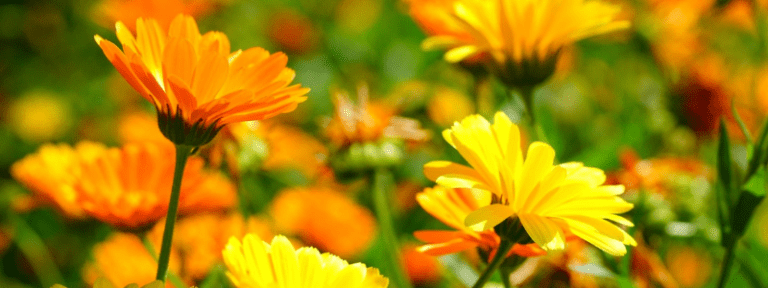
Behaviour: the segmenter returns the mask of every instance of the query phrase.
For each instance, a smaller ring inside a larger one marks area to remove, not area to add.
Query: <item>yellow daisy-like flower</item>
[[[495,73],[510,86],[534,85],[544,81],[552,74],[557,54],[563,47],[581,39],[627,28],[629,22],[615,20],[620,7],[596,1],[579,0],[456,0],[453,5],[452,18],[444,17],[440,19],[453,21],[457,23],[446,23],[452,27],[461,27],[469,36],[451,29],[451,33],[432,36],[423,42],[423,47],[427,49],[439,48],[448,49],[444,59],[450,62],[458,62],[471,56],[486,53],[492,58],[491,65]]]
[[[210,141],[225,124],[269,118],[281,113],[293,111],[299,103],[306,100],[305,94],[310,90],[296,85],[288,86],[296,75],[292,69],[286,68],[287,56],[280,52],[272,54],[259,47],[231,52],[228,38],[222,32],[209,32],[201,35],[194,18],[180,14],[171,23],[167,34],[154,19],[138,18],[135,37],[122,21],[116,23],[117,36],[123,47],[123,52],[112,43],[96,35],[95,39],[107,57],[129,84],[154,105],[158,112],[158,119],[162,133],[176,144],[199,146]]]
[[[167,212],[172,180],[171,176],[174,169],[173,146],[151,143],[131,143],[119,148],[107,148],[99,144],[88,142],[82,142],[73,149],[65,145],[56,146],[50,145],[43,146],[38,153],[26,157],[13,165],[11,169],[14,177],[42,199],[52,202],[67,215],[80,216],[88,215],[116,227],[127,229],[135,229],[142,228],[162,218]],[[219,172],[205,170],[203,158],[192,156],[185,169],[179,204],[180,213],[224,210],[233,206],[236,202],[236,191],[234,185]]]
[[[377,268],[367,267],[361,263],[349,264],[344,260],[334,255],[326,253],[321,254],[316,248],[303,247],[296,250],[286,237],[278,235],[269,243],[264,242],[253,234],[249,234],[244,237],[242,242],[235,238],[230,238],[229,242],[223,251],[224,261],[228,269],[227,275],[236,287],[243,288],[334,288],[338,287],[353,288],[380,288],[387,287],[389,280],[381,275]]]
[[[465,224],[472,227],[487,230],[509,218],[517,218],[532,240],[547,251],[564,249],[567,232],[579,237],[614,256],[626,254],[625,244],[636,245],[634,239],[610,221],[632,227],[631,222],[617,215],[631,210],[633,205],[616,196],[624,192],[624,187],[620,185],[609,186],[604,184],[606,177],[602,170],[584,166],[580,163],[569,163],[554,165],[555,152],[550,145],[540,142],[530,144],[525,159],[521,148],[519,128],[511,122],[505,114],[498,112],[495,117],[495,123],[491,124],[479,115],[469,116],[443,132],[444,137],[463,157],[471,167],[445,161],[433,161],[425,165],[424,172],[427,177],[446,187],[457,188],[478,188],[492,192],[495,198],[493,204],[479,208],[466,216]]]

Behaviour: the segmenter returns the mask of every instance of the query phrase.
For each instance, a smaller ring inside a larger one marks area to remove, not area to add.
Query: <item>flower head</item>
[[[96,35],[95,39],[107,57],[129,84],[154,105],[158,113],[159,126],[164,135],[176,144],[199,146],[209,142],[224,125],[231,123],[269,118],[281,113],[290,112],[306,99],[305,94],[310,90],[297,85],[288,86],[295,76],[295,72],[287,67],[287,56],[280,52],[272,54],[259,47],[231,52],[228,38],[222,32],[209,32],[201,35],[194,19],[189,16],[179,15],[173,20],[167,34],[154,19],[138,18],[135,37],[121,21],[116,23],[116,33],[123,47],[122,51],[112,43]]]
[[[444,138],[458,151],[471,167],[446,161],[435,161],[425,164],[424,174],[441,185],[452,188],[476,188],[492,192],[493,197],[491,205],[481,207],[466,216],[465,225],[486,231],[509,218],[518,220],[532,240],[545,250],[562,250],[565,246],[565,234],[570,233],[613,255],[622,255],[626,253],[625,244],[636,245],[634,239],[614,224],[606,220],[629,226],[633,224],[617,214],[629,211],[633,205],[616,196],[624,192],[624,187],[620,185],[611,186],[603,185],[606,177],[601,169],[585,167],[580,163],[553,164],[555,153],[552,147],[542,142],[535,142],[530,145],[525,159],[521,148],[519,128],[511,122],[507,116],[500,112],[495,115],[495,123],[491,124],[479,115],[469,116],[443,132]]]
[[[160,145],[149,143],[131,143],[119,148],[107,148],[98,144],[83,141],[74,149],[65,145],[56,146],[50,145],[43,146],[38,153],[26,157],[15,164],[12,169],[15,178],[24,184],[43,199],[48,199],[69,215],[87,215],[120,228],[133,229],[142,228],[162,218],[167,212],[170,189],[172,180],[174,147],[169,145]],[[227,209],[235,204],[236,196],[234,185],[220,173],[204,170],[204,161],[198,157],[191,157],[184,172],[179,208],[182,213]]]
[[[630,23],[615,20],[619,11],[618,7],[597,1],[577,0],[518,0],[514,1],[498,0],[455,0],[452,7],[452,17],[441,19],[454,21],[444,25],[454,28],[449,29],[450,33],[436,35],[427,39],[423,44],[425,49],[446,48],[445,59],[450,62],[457,62],[478,54],[485,53],[490,55],[492,71],[508,85],[515,86],[532,86],[544,81],[552,74],[558,53],[563,47],[581,39],[627,28]]]
[[[314,248],[306,247],[295,249],[287,238],[283,236],[277,236],[269,243],[264,242],[253,234],[248,234],[243,238],[242,242],[232,236],[223,252],[224,261],[228,269],[227,276],[238,288],[293,288],[304,287],[333,288],[338,287],[361,288],[382,288],[388,286],[388,279],[382,276],[376,268],[370,268],[361,263],[349,264],[344,260],[334,255],[326,253],[322,254]]]
[[[414,235],[418,239],[429,243],[419,247],[418,251],[435,256],[453,253],[473,248],[479,248],[488,256],[494,255],[502,239],[492,230],[482,231],[476,231],[464,225],[464,218],[473,211],[491,204],[491,196],[489,192],[477,189],[457,188],[446,188],[438,185],[433,188],[427,188],[417,195],[417,200],[424,210],[445,224],[459,231],[417,231]],[[509,253],[526,257],[537,256],[546,253],[536,244],[521,245],[517,243]]]

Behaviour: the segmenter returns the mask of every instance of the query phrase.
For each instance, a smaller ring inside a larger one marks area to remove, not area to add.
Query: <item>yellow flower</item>
[[[457,23],[450,25],[460,27],[470,36],[456,32],[453,28],[451,33],[430,37],[422,44],[425,49],[442,48],[448,49],[444,59],[450,62],[457,62],[478,54],[487,53],[491,58],[492,70],[509,85],[534,85],[544,81],[552,74],[557,54],[563,47],[585,38],[627,28],[628,22],[615,20],[620,8],[597,1],[573,0],[456,0],[453,6],[452,16]]]
[[[61,96],[48,92],[40,91],[36,91],[26,94],[17,100],[11,102],[7,107],[6,122],[12,130],[21,138],[30,142],[44,142],[59,139],[69,131],[73,123],[73,118],[70,110],[69,103],[63,100]]]
[[[224,261],[228,269],[227,275],[237,288],[302,288],[306,287],[327,288],[343,287],[348,288],[376,288],[388,286],[388,279],[382,276],[376,268],[369,268],[361,263],[349,264],[344,260],[334,255],[326,253],[322,254],[314,248],[304,247],[295,250],[289,240],[283,236],[278,235],[269,243],[264,242],[253,234],[248,234],[243,239],[242,243],[236,238],[230,238],[229,242],[223,251]]]
[[[166,216],[174,166],[174,146],[149,143],[130,143],[120,148],[106,148],[98,144],[83,141],[74,149],[64,145],[57,146],[47,145],[42,147],[38,153],[26,157],[13,165],[12,170],[14,177],[43,199],[50,200],[68,215],[79,215],[86,214],[119,228],[132,229],[142,228]],[[204,163],[203,159],[194,156],[189,159],[184,173],[179,208],[181,214],[185,213],[226,209],[233,206],[236,200],[235,186],[220,173],[203,169]]]
[[[509,218],[517,218],[533,241],[547,251],[564,249],[567,233],[571,233],[613,255],[622,255],[626,253],[625,244],[637,245],[633,238],[608,220],[629,226],[633,223],[615,214],[630,211],[633,205],[616,196],[624,192],[623,185],[606,186],[604,172],[596,168],[585,167],[580,163],[553,164],[555,153],[550,145],[540,142],[530,144],[525,159],[521,148],[519,128],[510,121],[502,112],[497,112],[493,126],[479,115],[469,116],[443,132],[444,138],[458,151],[471,167],[445,161],[433,161],[425,165],[424,172],[427,177],[446,187],[457,188],[477,188],[492,192],[495,201],[470,213],[464,221],[467,226],[484,230],[489,229]]]
[[[464,225],[464,219],[472,212],[491,203],[491,196],[488,192],[477,189],[455,188],[446,188],[439,185],[432,188],[427,188],[417,195],[417,200],[425,211],[445,224],[458,231],[428,230],[415,231],[414,236],[418,239],[429,243],[419,247],[418,251],[434,256],[449,254],[473,248],[477,248],[483,251],[490,258],[496,253],[501,241],[500,237],[493,231],[475,231]],[[525,257],[539,256],[546,253],[538,245],[534,244],[523,245],[515,244],[509,253]]]
[[[306,100],[305,94],[310,90],[297,85],[288,86],[295,76],[295,72],[287,67],[287,56],[280,52],[272,54],[259,47],[231,52],[228,38],[222,32],[209,32],[201,35],[194,19],[180,14],[172,22],[167,34],[154,19],[137,19],[136,38],[122,22],[116,23],[116,32],[124,51],[96,34],[95,39],[107,57],[128,83],[155,106],[161,130],[166,137],[176,144],[199,146],[209,142],[224,125],[231,123],[269,118],[279,114],[293,111],[299,103]]]

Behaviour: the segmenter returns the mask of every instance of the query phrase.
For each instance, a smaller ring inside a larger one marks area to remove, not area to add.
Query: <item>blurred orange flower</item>
[[[362,85],[358,88],[357,103],[354,103],[346,92],[337,92],[334,97],[335,112],[334,117],[330,120],[325,128],[325,133],[335,147],[345,147],[352,143],[360,143],[376,141],[382,138],[392,138],[417,141],[423,141],[429,137],[428,131],[421,129],[417,120],[396,116],[398,110],[392,105],[377,102],[369,103],[369,92],[367,86]]]
[[[196,18],[210,13],[217,6],[222,4],[227,0],[104,0],[95,7],[93,14],[96,21],[106,27],[110,27],[117,22],[121,22],[126,23],[127,28],[134,33],[136,30],[136,20],[140,18],[151,18],[156,19],[158,23],[163,29],[167,29],[174,18],[179,14],[186,14]]]
[[[699,160],[693,158],[671,157],[660,157],[644,160],[640,159],[638,155],[632,150],[625,149],[620,152],[620,159],[623,169],[610,174],[606,183],[623,184],[630,193],[635,192],[641,188],[650,192],[666,196],[672,194],[671,177],[675,175],[685,174],[699,177],[703,177],[709,181],[713,180],[715,174],[714,170]]]
[[[442,127],[447,127],[471,114],[475,113],[474,102],[467,97],[466,95],[455,90],[445,87],[437,87],[435,90],[426,107],[429,118]]]
[[[172,144],[160,131],[157,125],[157,121],[153,115],[144,111],[135,111],[124,113],[118,120],[117,135],[120,142],[123,143],[139,143],[143,142],[162,143]]]
[[[320,40],[320,32],[316,29],[311,21],[307,16],[292,10],[285,9],[277,12],[272,15],[267,28],[267,33],[272,40],[278,44],[289,53],[294,53],[301,54],[313,51],[317,48]]]
[[[64,215],[71,218],[82,218],[86,217],[85,211],[77,201],[78,193],[75,188],[79,179],[83,177],[83,168],[80,163],[87,162],[94,162],[96,158],[105,153],[107,148],[102,144],[84,141],[79,143],[74,147],[64,144],[45,144],[40,147],[37,153],[29,155],[15,163],[11,167],[10,172],[14,179],[19,182],[32,192],[33,201],[55,206]],[[29,204],[35,207],[36,204]]]
[[[144,143],[131,143],[119,148],[106,148],[95,143],[82,142],[74,149],[64,145],[58,146],[45,146],[36,154],[30,155],[15,164],[12,170],[17,179],[43,198],[53,200],[60,209],[70,214],[85,213],[99,220],[119,228],[130,229],[142,228],[162,218],[167,213],[172,171],[174,167],[173,146]],[[179,208],[181,214],[195,212],[227,209],[236,203],[236,192],[234,185],[220,173],[204,170],[204,162],[201,158],[193,156],[189,160],[184,173]]]
[[[477,189],[455,188],[447,188],[438,185],[433,188],[427,188],[421,193],[417,195],[417,200],[423,209],[431,215],[457,231],[447,231],[425,230],[415,232],[414,236],[418,239],[428,243],[419,247],[418,251],[434,256],[450,254],[477,247],[487,253],[490,260],[497,250],[501,240],[499,236],[492,230],[478,232],[465,225],[464,220],[468,214],[480,208],[491,204],[491,193]],[[547,254],[536,243],[524,245],[515,244],[508,255],[517,255],[525,257],[537,256]]]
[[[361,206],[344,194],[325,187],[315,187],[311,188],[292,188],[281,191],[272,202],[269,210],[274,220],[276,232],[299,236],[304,242],[321,250],[335,254],[346,259],[357,257],[368,248],[376,234],[377,226],[375,219],[369,210]]]
[[[124,233],[117,233],[112,235],[105,241],[95,245],[93,249],[93,260],[85,265],[82,272],[84,281],[92,287],[98,278],[103,278],[107,280],[115,287],[124,287],[135,282],[141,285],[149,283],[155,280],[157,261],[147,249],[141,239],[134,234]],[[177,275],[180,270],[180,263],[179,254],[174,250],[171,254],[169,270]],[[149,241],[155,251],[159,251],[160,241]],[[168,280],[166,287],[175,287]]]
[[[404,267],[411,283],[417,286],[430,286],[430,284],[438,283],[441,279],[441,265],[436,258],[425,254],[418,251],[417,246],[412,244],[407,244],[402,246],[401,250],[402,258],[402,267]]]
[[[194,18],[179,14],[172,22],[167,34],[156,20],[138,18],[136,38],[122,22],[116,23],[116,32],[124,50],[122,51],[112,43],[96,35],[95,39],[107,57],[131,86],[157,108],[161,132],[174,143],[192,146],[199,146],[210,141],[224,125],[237,122],[263,119],[294,110],[299,103],[306,100],[305,94],[310,90],[297,85],[288,86],[295,76],[295,72],[287,67],[287,56],[280,52],[272,54],[261,48],[251,48],[244,51],[240,50],[230,53],[229,39],[222,32],[208,32],[201,36]]]
[[[240,213],[232,213],[224,215],[213,213],[206,213],[193,215],[179,219],[174,230],[173,249],[180,253],[182,278],[191,282],[203,280],[208,274],[213,266],[218,263],[222,263],[222,256],[221,252],[225,247],[230,237],[240,238],[249,233],[254,233],[260,237],[269,238],[273,237],[271,226],[266,220],[250,216],[246,221]],[[164,221],[159,221],[151,231],[149,237],[159,243],[162,237]]]

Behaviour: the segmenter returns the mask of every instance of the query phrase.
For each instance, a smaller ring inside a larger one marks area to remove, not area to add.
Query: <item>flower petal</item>
[[[465,220],[465,225],[476,231],[482,231],[490,229],[497,225],[506,219],[514,215],[514,211],[508,206],[500,204],[493,204],[488,206],[482,207],[470,213]]]
[[[553,220],[533,214],[519,214],[518,216],[523,226],[533,241],[545,250],[550,251],[557,250],[561,250],[565,248],[565,238],[562,230]]]

